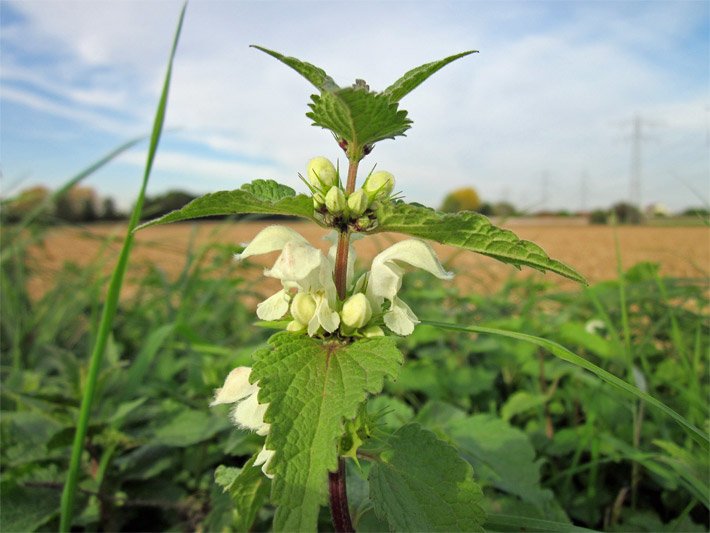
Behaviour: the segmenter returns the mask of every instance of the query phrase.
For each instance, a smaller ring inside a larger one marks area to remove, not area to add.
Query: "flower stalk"
[[[334,528],[339,533],[347,533],[354,532],[348,506],[345,464],[343,457],[338,458],[338,470],[329,474],[329,487],[330,505]],[[347,230],[339,233],[335,264],[334,279],[339,300],[345,300],[347,293],[347,272],[350,234]],[[349,164],[346,192],[349,196],[355,189],[359,159],[350,159]]]

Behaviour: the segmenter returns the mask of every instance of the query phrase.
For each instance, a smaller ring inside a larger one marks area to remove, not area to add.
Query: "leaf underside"
[[[320,507],[327,500],[327,473],[337,470],[337,441],[344,434],[343,422],[356,416],[360,405],[365,401],[368,394],[375,394],[381,391],[385,377],[395,378],[402,362],[401,352],[396,348],[394,339],[386,337],[360,340],[351,344],[343,344],[333,341],[328,342],[284,332],[274,335],[269,342],[270,346],[255,353],[252,377],[260,386],[259,402],[269,404],[264,420],[272,425],[266,441],[267,449],[276,450],[269,469],[275,475],[272,485],[272,500],[279,504],[274,520],[274,529],[278,531],[315,531]]]
[[[194,200],[183,207],[154,220],[150,221],[139,226],[137,230],[152,226],[204,217],[253,213],[258,214],[274,214],[296,216],[316,221],[314,217],[312,199],[304,194],[296,194],[292,188],[278,183],[273,180],[257,180],[244,185],[239,189],[231,191],[221,191],[208,194]]]
[[[388,520],[391,531],[483,531],[482,525],[485,520],[485,512],[480,504],[483,497],[481,489],[473,480],[472,467],[459,456],[455,448],[440,439],[433,433],[416,424],[409,424],[402,427],[388,439],[387,447],[381,455],[381,462],[374,462],[369,475],[370,497],[377,515]]]
[[[541,271],[551,271],[573,280],[586,284],[586,280],[572,268],[559,261],[550,258],[542,248],[532,242],[520,239],[511,231],[494,226],[487,217],[474,212],[466,211],[447,214],[416,204],[400,203],[383,204],[377,211],[378,226],[373,232],[396,232],[431,240],[482,254],[517,267],[528,266]]]
[[[241,470],[221,465],[215,471],[215,482],[222,487],[223,491],[228,492],[234,508],[234,526],[237,531],[250,531],[253,523],[259,510],[268,498],[270,483],[269,479],[263,475],[260,467],[254,467],[255,456],[248,460]]]

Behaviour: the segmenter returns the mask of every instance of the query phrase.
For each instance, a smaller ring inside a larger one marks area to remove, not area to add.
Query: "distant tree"
[[[84,199],[81,207],[80,216],[80,221],[85,222],[93,222],[97,220],[98,216],[93,202],[88,199]]]
[[[174,210],[179,209],[197,197],[184,191],[175,190],[153,197],[146,197],[143,209],[143,214],[144,218],[152,218],[164,215]]]
[[[613,205],[610,212],[615,216],[617,223],[622,224],[639,224],[642,220],[642,215],[639,209],[635,206],[626,202],[620,202]]]
[[[58,198],[55,204],[55,215],[60,220],[68,222],[91,222],[96,220],[97,216],[99,200],[98,195],[92,187],[75,186]]]
[[[35,186],[22,191],[15,197],[2,202],[0,213],[4,222],[18,222],[26,215],[34,210],[49,198],[50,192],[45,186]]]
[[[472,187],[467,187],[465,188],[457,189],[446,196],[440,210],[443,212],[456,212],[465,210],[470,211],[477,211],[481,205],[481,201],[477,192]]]
[[[710,209],[702,207],[696,207],[692,208],[688,208],[684,210],[681,214],[684,216],[702,217],[706,217],[710,216]]]
[[[102,205],[101,218],[108,221],[117,220],[123,218],[122,214],[118,212],[116,207],[115,202],[112,197],[108,197],[103,200]]]
[[[487,202],[483,202],[477,211],[481,214],[486,216],[490,216],[494,214],[494,207],[491,203]]]

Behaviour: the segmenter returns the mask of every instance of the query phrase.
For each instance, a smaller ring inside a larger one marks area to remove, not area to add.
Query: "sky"
[[[364,78],[373,90],[382,90],[410,68],[471,48],[480,51],[448,65],[400,102],[414,122],[405,137],[380,142],[360,166],[363,173],[373,166],[393,173],[406,199],[437,207],[451,189],[472,186],[486,202],[507,200],[524,209],[591,209],[630,199],[635,119],[640,119],[641,204],[660,202],[674,211],[710,202],[710,2],[706,1],[494,1],[193,1],[189,4],[175,63],[164,133],[148,188],[149,195],[177,188],[198,194],[238,187],[257,178],[272,178],[304,191],[298,177],[311,157],[322,155],[346,164],[329,131],[312,126],[305,115],[313,87],[295,72],[249,45],[257,44],[319,65],[343,87]],[[5,198],[38,183],[55,188],[126,140],[150,132],[181,4],[171,0],[131,1],[0,1],[0,194]],[[86,179],[100,194],[113,196],[124,209],[135,200],[148,148],[145,142]]]

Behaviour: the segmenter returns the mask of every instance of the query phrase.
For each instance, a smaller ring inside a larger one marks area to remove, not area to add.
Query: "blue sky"
[[[629,196],[631,118],[638,114],[644,119],[642,202],[661,202],[675,210],[709,201],[710,103],[709,1],[630,2],[334,1],[194,1],[189,5],[176,61],[167,119],[168,132],[162,142],[148,192],[182,189],[198,193],[235,188],[256,178],[275,178],[301,190],[297,175],[312,156],[343,157],[327,131],[312,127],[304,115],[311,88],[299,75],[248,45],[258,44],[307,60],[326,69],[341,86],[363,77],[373,89],[382,89],[411,67],[471,48],[481,51],[446,67],[401,102],[415,123],[405,138],[380,142],[364,164],[392,171],[409,200],[436,205],[455,187],[474,186],[485,200],[509,199],[522,208],[570,209],[604,207]],[[0,161],[3,197],[38,183],[55,187],[126,139],[149,132],[180,4],[173,1],[4,1],[0,2],[0,82]],[[86,183],[128,207],[138,190],[146,147],[141,145],[90,178]]]

